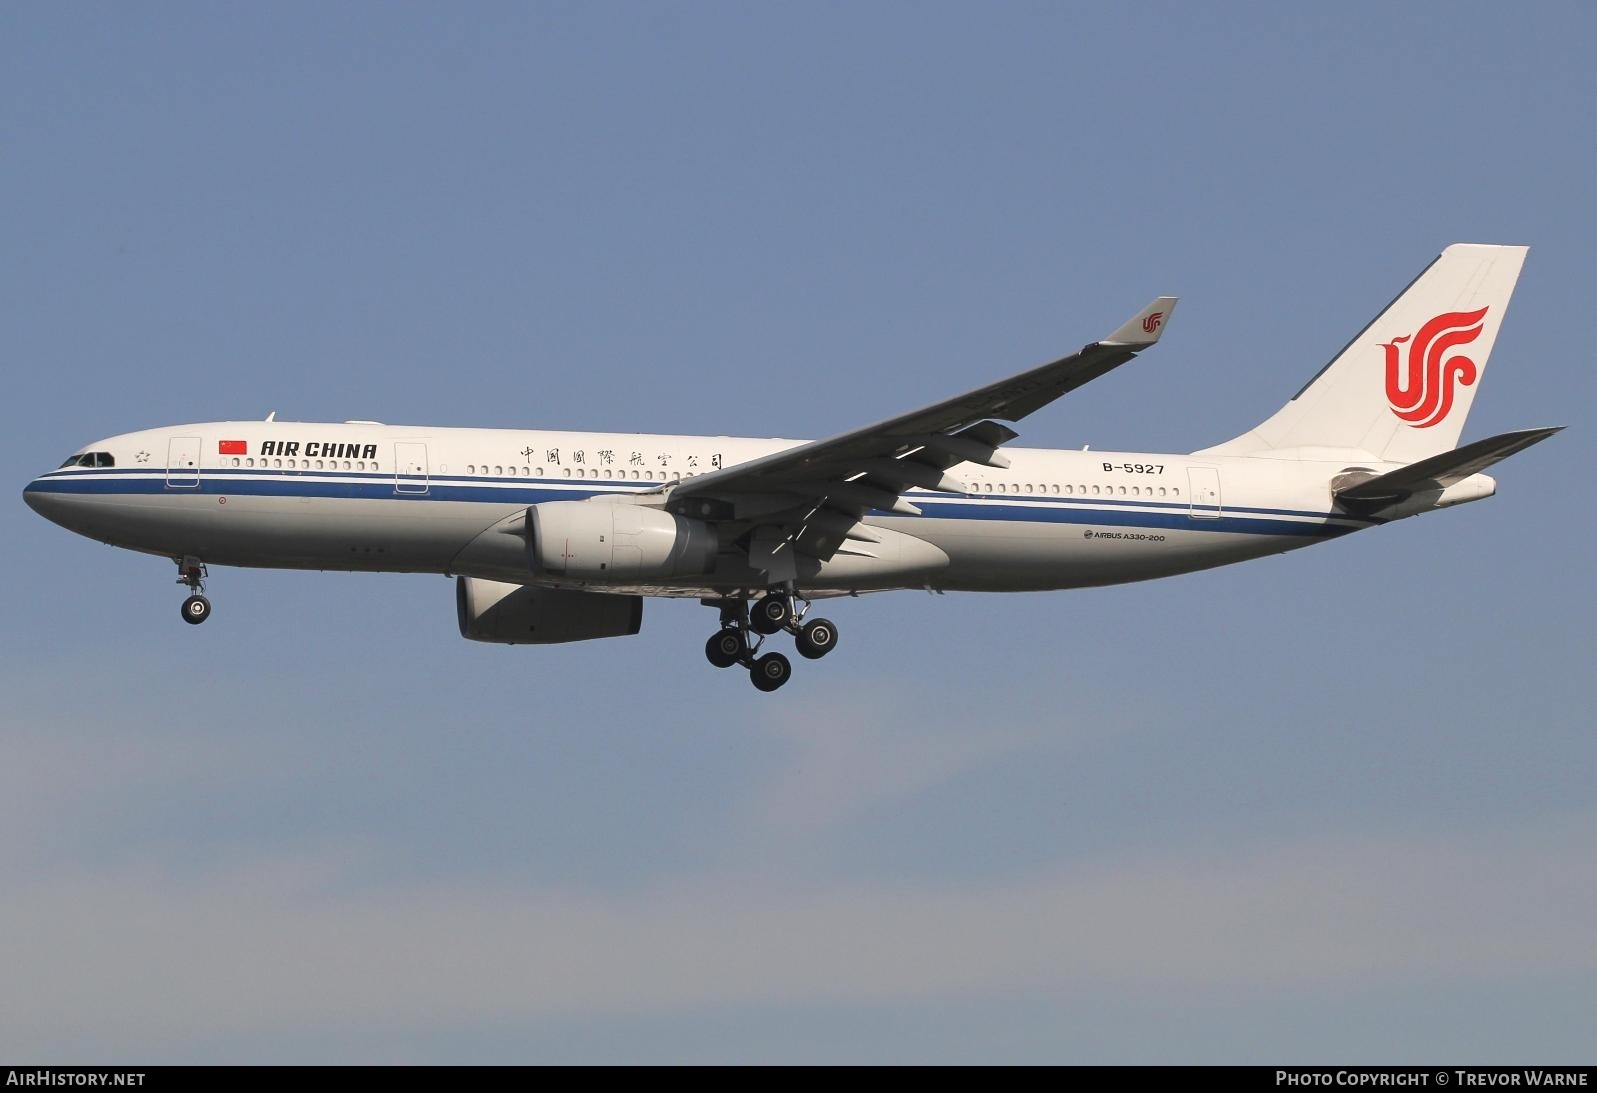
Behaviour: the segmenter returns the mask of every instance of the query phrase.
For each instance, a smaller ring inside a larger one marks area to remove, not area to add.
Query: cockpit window
[[[73,455],[64,461],[58,469],[77,466],[84,467],[115,467],[114,457],[109,452],[92,452]]]

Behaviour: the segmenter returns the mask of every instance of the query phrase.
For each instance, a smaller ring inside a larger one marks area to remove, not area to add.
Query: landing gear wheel
[[[791,605],[785,596],[773,593],[765,596],[754,604],[751,613],[751,625],[758,632],[764,635],[773,635],[785,627],[790,619],[792,612]]]
[[[189,623],[196,625],[204,622],[210,617],[212,610],[211,602],[204,596],[196,594],[185,599],[181,607],[181,613],[184,620]]]
[[[783,654],[772,652],[755,660],[750,670],[752,682],[757,689],[763,692],[774,691],[786,683],[791,676],[792,669],[789,661]]]
[[[835,624],[828,619],[818,618],[805,623],[799,630],[796,639],[796,647],[799,654],[807,659],[819,659],[836,647],[838,632]]]
[[[746,658],[748,651],[746,643],[741,633],[737,629],[726,628],[711,636],[706,645],[706,655],[711,664],[720,668],[726,668],[736,665]]]

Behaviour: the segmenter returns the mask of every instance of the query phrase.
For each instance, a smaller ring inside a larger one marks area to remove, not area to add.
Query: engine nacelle
[[[680,517],[655,508],[604,501],[560,501],[535,504],[528,509],[529,553],[533,573],[571,580],[601,582],[699,576],[712,570],[720,546],[715,531],[705,523]]]
[[[533,587],[462,576],[457,578],[457,616],[461,635],[471,640],[511,644],[551,644],[638,634],[641,625],[642,597]]]

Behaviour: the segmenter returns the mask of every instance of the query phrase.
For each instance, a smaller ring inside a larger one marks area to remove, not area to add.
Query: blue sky
[[[1588,1061],[1597,985],[1596,744],[1583,690],[1594,652],[1589,516],[1568,504],[1592,466],[1592,373],[1584,340],[1594,238],[1590,6],[1554,5],[769,5],[11,6],[0,20],[0,332],[7,394],[0,460],[15,489],[90,439],[159,423],[257,417],[805,436],[838,432],[1029,366],[1101,335],[1160,292],[1184,298],[1160,348],[1023,423],[1023,443],[1187,452],[1263,419],[1449,241],[1528,243],[1533,248],[1465,438],[1546,423],[1572,428],[1500,468],[1497,498],[1280,558],[1141,586],[1041,596],[883,595],[837,606],[843,647],[772,697],[702,662],[709,611],[651,603],[637,639],[544,650],[462,642],[442,577],[214,571],[212,621],[184,627],[169,564],[74,538],[12,501],[0,681],[0,1058],[168,1061],[773,1060],[792,1061]]]

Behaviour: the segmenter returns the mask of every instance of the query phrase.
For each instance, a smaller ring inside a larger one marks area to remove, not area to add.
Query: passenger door
[[[1189,467],[1189,516],[1193,519],[1218,519],[1222,513],[1222,505],[1219,472],[1215,467]]]
[[[427,445],[421,442],[396,442],[395,447],[395,493],[399,495],[426,495],[429,488],[429,471]]]
[[[166,481],[166,488],[195,488],[199,485],[201,437],[176,437],[170,439]]]

